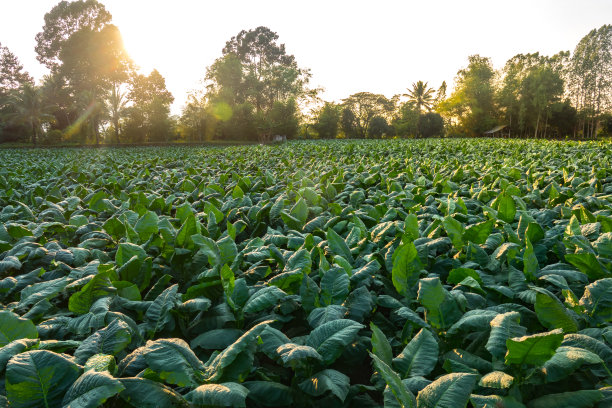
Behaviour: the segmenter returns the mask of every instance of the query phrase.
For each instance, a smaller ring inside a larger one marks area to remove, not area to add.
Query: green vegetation
[[[174,97],[167,89],[165,79],[157,70],[143,75],[125,51],[120,31],[112,22],[112,14],[97,0],[61,1],[45,15],[45,24],[36,36],[37,59],[51,72],[37,85],[11,51],[0,45],[0,143],[89,144],[128,144],[220,141],[269,142],[279,135],[289,139],[474,137],[499,127],[494,136],[526,138],[591,139],[612,135],[612,24],[591,31],[580,40],[573,52],[562,51],[550,57],[536,53],[515,55],[497,72],[490,59],[479,55],[468,56],[468,65],[457,72],[454,89],[448,91],[444,81],[436,91],[422,80],[415,81],[407,91],[390,97],[369,92],[358,92],[335,102],[324,102],[319,97],[321,89],[309,87],[311,71],[301,66],[278,40],[278,34],[264,26],[242,31],[219,46],[220,55],[208,68],[202,67],[204,88],[193,90],[179,116],[169,114]]]
[[[292,142],[281,146],[237,146],[221,148],[157,148],[74,150],[0,150],[0,322],[0,404],[15,407],[145,407],[162,406],[337,407],[608,407],[612,396],[612,146],[606,142],[436,140]]]

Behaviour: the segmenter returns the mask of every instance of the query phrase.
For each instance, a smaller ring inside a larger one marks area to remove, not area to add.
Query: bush
[[[46,145],[51,145],[58,144],[62,141],[63,137],[63,132],[58,129],[52,129],[47,132],[46,133],[42,139],[42,143]]]
[[[444,121],[442,117],[438,113],[432,112],[428,112],[419,116],[418,125],[418,134],[422,137],[427,138],[437,136],[443,136],[444,132]]]

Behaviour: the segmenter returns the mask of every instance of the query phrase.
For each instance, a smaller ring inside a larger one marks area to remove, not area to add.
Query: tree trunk
[[[33,146],[36,146],[37,144],[37,130],[35,125],[33,121],[31,122],[32,132],[32,138]]]
[[[548,116],[548,112],[546,112],[545,122],[544,127],[544,133],[543,138],[546,139],[547,137],[547,128]]]
[[[537,120],[536,122],[535,135],[536,140],[538,137],[538,131],[540,118],[540,114],[541,114],[539,110]]]
[[[117,118],[114,122],[116,144],[118,145],[120,144],[119,135],[119,125],[118,120]]]
[[[94,118],[93,120],[92,118],[92,124],[95,137],[95,143],[97,147],[99,144],[99,131],[97,121],[98,120]]]

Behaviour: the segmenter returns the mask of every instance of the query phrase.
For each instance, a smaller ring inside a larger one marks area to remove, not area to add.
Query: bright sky
[[[562,50],[573,50],[578,41],[592,29],[612,22],[612,0],[518,0],[510,1],[476,0],[367,1],[355,0],[311,0],[307,2],[280,0],[234,0],[230,1],[176,0],[98,0],[104,3],[122,33],[127,50],[145,74],[156,67],[166,79],[167,86],[176,98],[172,113],[179,113],[190,90],[200,88],[207,67],[219,56],[226,41],[243,29],[251,29],[263,25],[278,33],[280,42],[285,44],[289,53],[294,54],[299,65],[310,69],[313,75],[311,85],[326,88],[322,96],[324,100],[340,100],[355,92],[366,91],[384,94],[389,97],[402,92],[418,80],[428,81],[430,86],[437,89],[444,79],[451,85],[456,72],[467,64],[467,56],[477,53],[492,58],[495,68],[501,68],[507,59],[519,53],[535,52],[550,55]],[[35,59],[35,36],[42,28],[45,15],[59,0],[0,0],[0,42],[18,56],[24,66],[38,80],[47,72]]]

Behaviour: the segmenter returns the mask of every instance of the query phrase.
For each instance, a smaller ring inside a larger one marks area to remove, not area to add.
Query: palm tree
[[[109,96],[107,100],[107,107],[106,105],[107,112],[113,124],[116,142],[118,145],[120,142],[119,138],[120,124],[120,120],[124,115],[125,111],[125,107],[128,101],[127,101],[125,92],[122,92],[119,85],[115,84],[112,88]]]
[[[14,111],[6,115],[9,121],[26,125],[32,131],[32,142],[35,147],[41,132],[42,124],[51,122],[55,119],[51,113],[53,107],[45,104],[43,98],[42,89],[31,84],[27,83],[21,87],[19,91],[12,94],[8,102],[13,106]]]
[[[79,117],[72,126],[79,131],[84,132],[85,137],[93,136],[95,140],[95,146],[99,145],[100,134],[99,129],[100,122],[103,111],[103,107],[96,95],[95,92],[86,90],[81,92],[76,95],[75,103],[80,113]]]
[[[434,100],[433,94],[435,92],[433,88],[428,88],[428,82],[419,81],[412,84],[412,90],[408,89],[408,94],[403,94],[409,98],[408,102],[414,105],[419,113],[421,113],[423,107],[429,111],[431,110]]]

